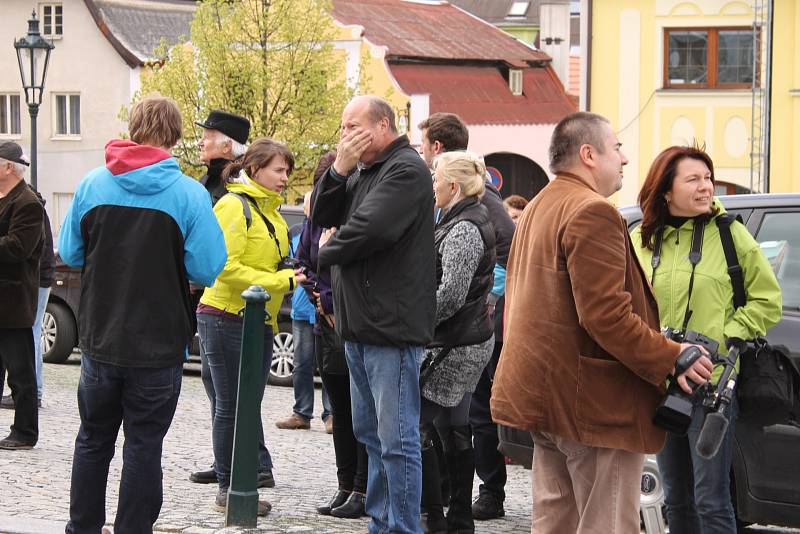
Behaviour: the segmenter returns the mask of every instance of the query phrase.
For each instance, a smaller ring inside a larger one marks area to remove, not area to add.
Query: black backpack
[[[785,346],[781,345],[770,345],[762,336],[748,341],[748,349],[740,355],[740,371],[736,390],[740,408],[740,416],[757,422],[761,425],[767,426],[787,420],[794,411],[800,373],[794,365]],[[716,219],[732,285],[734,310],[744,305],[747,301],[743,275],[729,226],[740,219],[729,214],[723,214]]]

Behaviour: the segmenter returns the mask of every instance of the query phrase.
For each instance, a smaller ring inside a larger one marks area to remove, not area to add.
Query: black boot
[[[474,451],[471,440],[471,433],[469,425],[459,427],[452,427],[453,438],[452,442],[453,448],[446,451],[448,470],[450,477],[451,496],[447,516],[447,530],[449,534],[473,534],[475,530],[471,502],[474,473]],[[450,445],[447,440],[445,445]]]
[[[317,507],[318,513],[322,515],[331,515],[331,510],[340,506],[349,498],[351,492],[343,490],[337,490],[337,491],[327,504]]]
[[[437,453],[430,438],[430,433],[435,431],[432,425],[423,425],[421,429],[421,436],[423,440],[421,453],[422,461],[422,485],[420,526],[425,534],[447,534],[447,523],[444,516],[441,494],[441,485]]]
[[[342,505],[331,509],[330,514],[332,516],[340,518],[359,518],[365,515],[365,494],[356,492],[354,490]]]

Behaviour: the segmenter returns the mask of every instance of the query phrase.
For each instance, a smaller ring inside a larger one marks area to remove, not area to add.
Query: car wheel
[[[43,361],[49,363],[63,363],[68,359],[77,343],[77,328],[74,317],[68,308],[62,304],[55,302],[49,302],[46,307],[42,322],[41,338],[40,339]]]
[[[654,456],[648,455],[645,459],[641,475],[640,518],[642,530],[647,534],[662,534],[666,532],[666,522],[663,508],[664,506],[664,492],[661,474]]]
[[[286,386],[292,386],[292,375],[294,367],[293,359],[294,353],[294,346],[292,333],[286,332],[278,332],[273,339],[273,350],[272,361],[268,381],[269,385]]]

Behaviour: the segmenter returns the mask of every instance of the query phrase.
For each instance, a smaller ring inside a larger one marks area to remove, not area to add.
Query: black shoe
[[[12,395],[4,395],[0,401],[0,408],[7,409],[11,409],[11,410],[15,409],[15,404]]]
[[[322,506],[317,507],[318,513],[322,515],[331,515],[331,510],[338,507],[342,505],[347,501],[349,496],[350,496],[351,492],[343,490],[337,490],[337,491],[328,503]]]
[[[220,488],[215,498],[215,507],[217,511],[224,512],[226,511],[227,501],[227,494],[228,490]],[[268,501],[258,500],[257,509],[257,516],[265,516],[272,510],[272,506]]]
[[[340,518],[359,518],[365,515],[365,494],[352,492],[345,503],[340,506],[331,509],[330,514],[332,516]]]
[[[258,488],[275,488],[275,482],[273,474],[271,470],[267,470],[265,471],[259,471],[258,475],[257,484]]]
[[[199,471],[191,473],[189,477],[189,480],[195,483],[205,484],[216,483],[218,482],[217,476],[215,471],[212,467],[212,469],[203,471]]]
[[[505,514],[503,505],[503,501],[489,494],[483,493],[472,503],[472,514],[474,519],[479,520],[489,520],[503,517]]]
[[[0,449],[9,450],[27,450],[31,449],[35,446],[36,442],[23,441],[9,435],[4,439],[0,440]]]

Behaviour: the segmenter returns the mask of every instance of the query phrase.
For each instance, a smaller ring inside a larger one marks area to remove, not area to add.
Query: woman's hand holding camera
[[[695,361],[682,373],[677,376],[677,381],[682,390],[688,394],[693,394],[693,389],[687,381],[688,379],[695,384],[701,384],[707,382],[711,377],[713,369],[713,364],[708,356],[708,352],[704,347],[690,343],[681,343],[681,353],[692,347],[698,348],[703,354]]]

